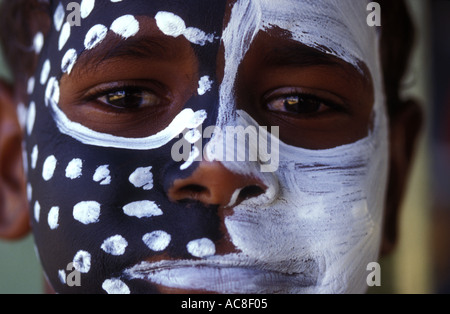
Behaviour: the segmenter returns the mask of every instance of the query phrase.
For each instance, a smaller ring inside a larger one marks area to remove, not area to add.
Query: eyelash
[[[93,90],[86,95],[85,101],[90,102],[94,102],[110,110],[123,112],[124,111],[135,111],[143,109],[142,105],[136,106],[133,105],[129,106],[118,106],[99,99],[104,98],[116,93],[124,92],[124,97],[131,96],[138,94],[148,93],[148,95],[153,96],[158,103],[150,106],[150,107],[154,107],[158,106],[163,102],[164,98],[159,96],[158,93],[154,92],[152,89],[135,84],[109,84],[109,86],[102,87],[98,87]],[[112,88],[111,85],[116,85]]]
[[[346,112],[346,108],[344,104],[340,104],[334,101],[327,99],[324,97],[320,97],[315,94],[307,92],[303,92],[289,91],[283,90],[277,93],[273,93],[268,97],[265,98],[264,102],[265,109],[276,113],[288,115],[292,115],[299,118],[304,117],[311,117],[326,113],[326,111],[331,110],[335,112]],[[286,102],[290,99],[298,103],[297,108],[295,108],[295,103],[292,104],[292,109],[296,109],[298,110],[288,110]],[[309,110],[304,106],[311,104],[316,107]],[[272,104],[278,101],[278,102],[282,102],[275,105]],[[306,112],[299,112],[304,108]]]

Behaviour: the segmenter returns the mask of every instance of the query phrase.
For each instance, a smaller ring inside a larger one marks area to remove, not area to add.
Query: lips
[[[309,259],[296,262],[289,262],[281,261],[277,263],[263,264],[252,260],[237,258],[235,254],[227,256],[216,256],[210,259],[198,260],[162,261],[153,263],[143,262],[125,270],[123,274],[125,279],[142,279],[154,284],[176,289],[214,292],[228,294],[243,293],[258,294],[291,293],[303,292],[306,288],[317,285],[320,272],[316,260]]]

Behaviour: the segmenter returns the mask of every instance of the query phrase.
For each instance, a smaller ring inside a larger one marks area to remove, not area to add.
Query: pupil
[[[304,114],[317,112],[320,108],[322,102],[312,99],[303,98],[298,96],[291,96],[285,100],[284,105],[286,111],[294,113],[304,113]]]
[[[112,93],[108,95],[108,101],[111,105],[122,108],[136,108],[140,106],[141,104],[141,97],[137,97],[135,93],[131,93],[124,91],[117,91],[119,92]]]

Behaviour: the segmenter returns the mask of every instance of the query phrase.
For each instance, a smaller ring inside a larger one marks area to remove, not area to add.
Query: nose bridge
[[[206,205],[218,205],[222,207],[231,207],[236,205],[246,199],[264,194],[267,188],[261,180],[253,176],[236,173],[229,170],[220,162],[216,161],[211,162],[203,160],[199,164],[195,171],[189,177],[181,179],[174,180],[172,186],[168,189],[167,194],[170,200],[174,202],[194,201],[202,203]]]

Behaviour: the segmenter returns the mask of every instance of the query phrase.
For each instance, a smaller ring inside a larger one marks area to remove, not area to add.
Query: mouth
[[[320,271],[317,263],[310,259],[299,262],[283,262],[267,265],[252,261],[232,258],[232,260],[223,255],[221,260],[217,258],[205,260],[182,260],[176,261],[166,260],[158,262],[143,262],[123,271],[126,279],[141,279],[157,285],[175,289],[201,291],[229,294],[252,294],[299,293],[309,287],[317,285]]]

